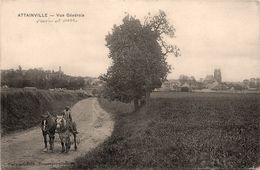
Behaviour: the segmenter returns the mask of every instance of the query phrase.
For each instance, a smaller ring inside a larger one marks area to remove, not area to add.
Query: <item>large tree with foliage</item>
[[[105,81],[104,96],[114,100],[118,100],[124,102],[129,102],[134,101],[135,107],[137,110],[139,100],[144,96],[146,96],[146,104],[149,104],[150,93],[156,88],[160,87],[162,83],[166,78],[171,68],[166,61],[167,54],[173,53],[177,57],[179,54],[179,50],[176,46],[167,44],[164,39],[167,36],[173,37],[175,30],[172,25],[171,26],[166,18],[166,14],[162,11],[159,11],[159,15],[153,16],[148,15],[145,19],[143,25],[140,20],[128,15],[123,20],[123,24],[118,26],[114,25],[112,32],[106,36],[106,45],[109,49],[109,55],[108,57],[112,59],[112,64],[108,69],[107,73],[101,76],[101,79]]]

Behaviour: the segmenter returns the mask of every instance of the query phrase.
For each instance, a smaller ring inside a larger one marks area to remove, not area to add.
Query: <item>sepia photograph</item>
[[[44,0],[1,0],[0,5],[0,18],[1,122],[1,170],[14,170],[115,169],[197,169],[201,170],[234,169],[260,170],[260,0]]]

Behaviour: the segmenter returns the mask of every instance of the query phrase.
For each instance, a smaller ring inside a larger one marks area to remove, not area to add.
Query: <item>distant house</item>
[[[164,83],[163,81],[161,88],[158,89],[158,91],[170,91],[171,89],[171,84],[167,79]]]
[[[213,83],[215,80],[213,75],[207,75],[204,80],[203,83],[206,84]]]
[[[243,80],[244,87],[245,86],[248,90],[250,82],[248,79],[247,79]]]
[[[183,83],[185,84],[181,85],[180,90],[182,92],[191,92],[192,90],[191,86],[187,83]]]
[[[228,88],[226,85],[217,81],[212,82],[214,83],[207,84],[206,88],[212,90],[227,90]]]
[[[169,79],[170,86],[170,90],[173,91],[180,91],[180,87],[181,85],[180,81],[175,79],[171,79],[170,81]]]
[[[238,83],[240,82],[236,83],[228,83],[227,86],[228,86],[230,90],[243,90],[248,89],[247,86],[242,83]]]

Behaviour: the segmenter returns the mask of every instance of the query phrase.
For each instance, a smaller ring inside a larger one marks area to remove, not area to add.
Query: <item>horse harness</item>
[[[53,131],[57,128],[54,126],[56,125],[52,126],[47,123],[49,122],[48,119],[54,119],[50,117],[48,117],[42,120],[42,127],[41,127],[44,134],[50,134],[48,135],[53,134],[49,132],[51,131]],[[53,120],[54,122],[56,121],[54,120]]]

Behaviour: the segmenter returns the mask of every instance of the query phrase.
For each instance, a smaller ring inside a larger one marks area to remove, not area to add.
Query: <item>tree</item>
[[[158,15],[153,17],[149,15],[145,19],[144,24],[141,24],[140,20],[128,15],[123,20],[123,24],[118,26],[114,25],[112,32],[107,35],[106,38],[107,46],[110,52],[108,57],[112,59],[112,64],[108,69],[107,73],[101,76],[100,78],[105,81],[104,96],[112,100],[118,100],[124,102],[129,102],[134,101],[135,109],[138,109],[138,101],[144,96],[146,96],[146,105],[149,106],[150,97],[150,93],[156,88],[160,87],[170,71],[171,67],[167,64],[166,59],[168,54],[172,53],[177,57],[179,54],[179,50],[176,46],[168,45],[163,38],[168,35],[172,37],[174,36],[175,29],[168,22],[166,18],[166,14],[161,10]]]

